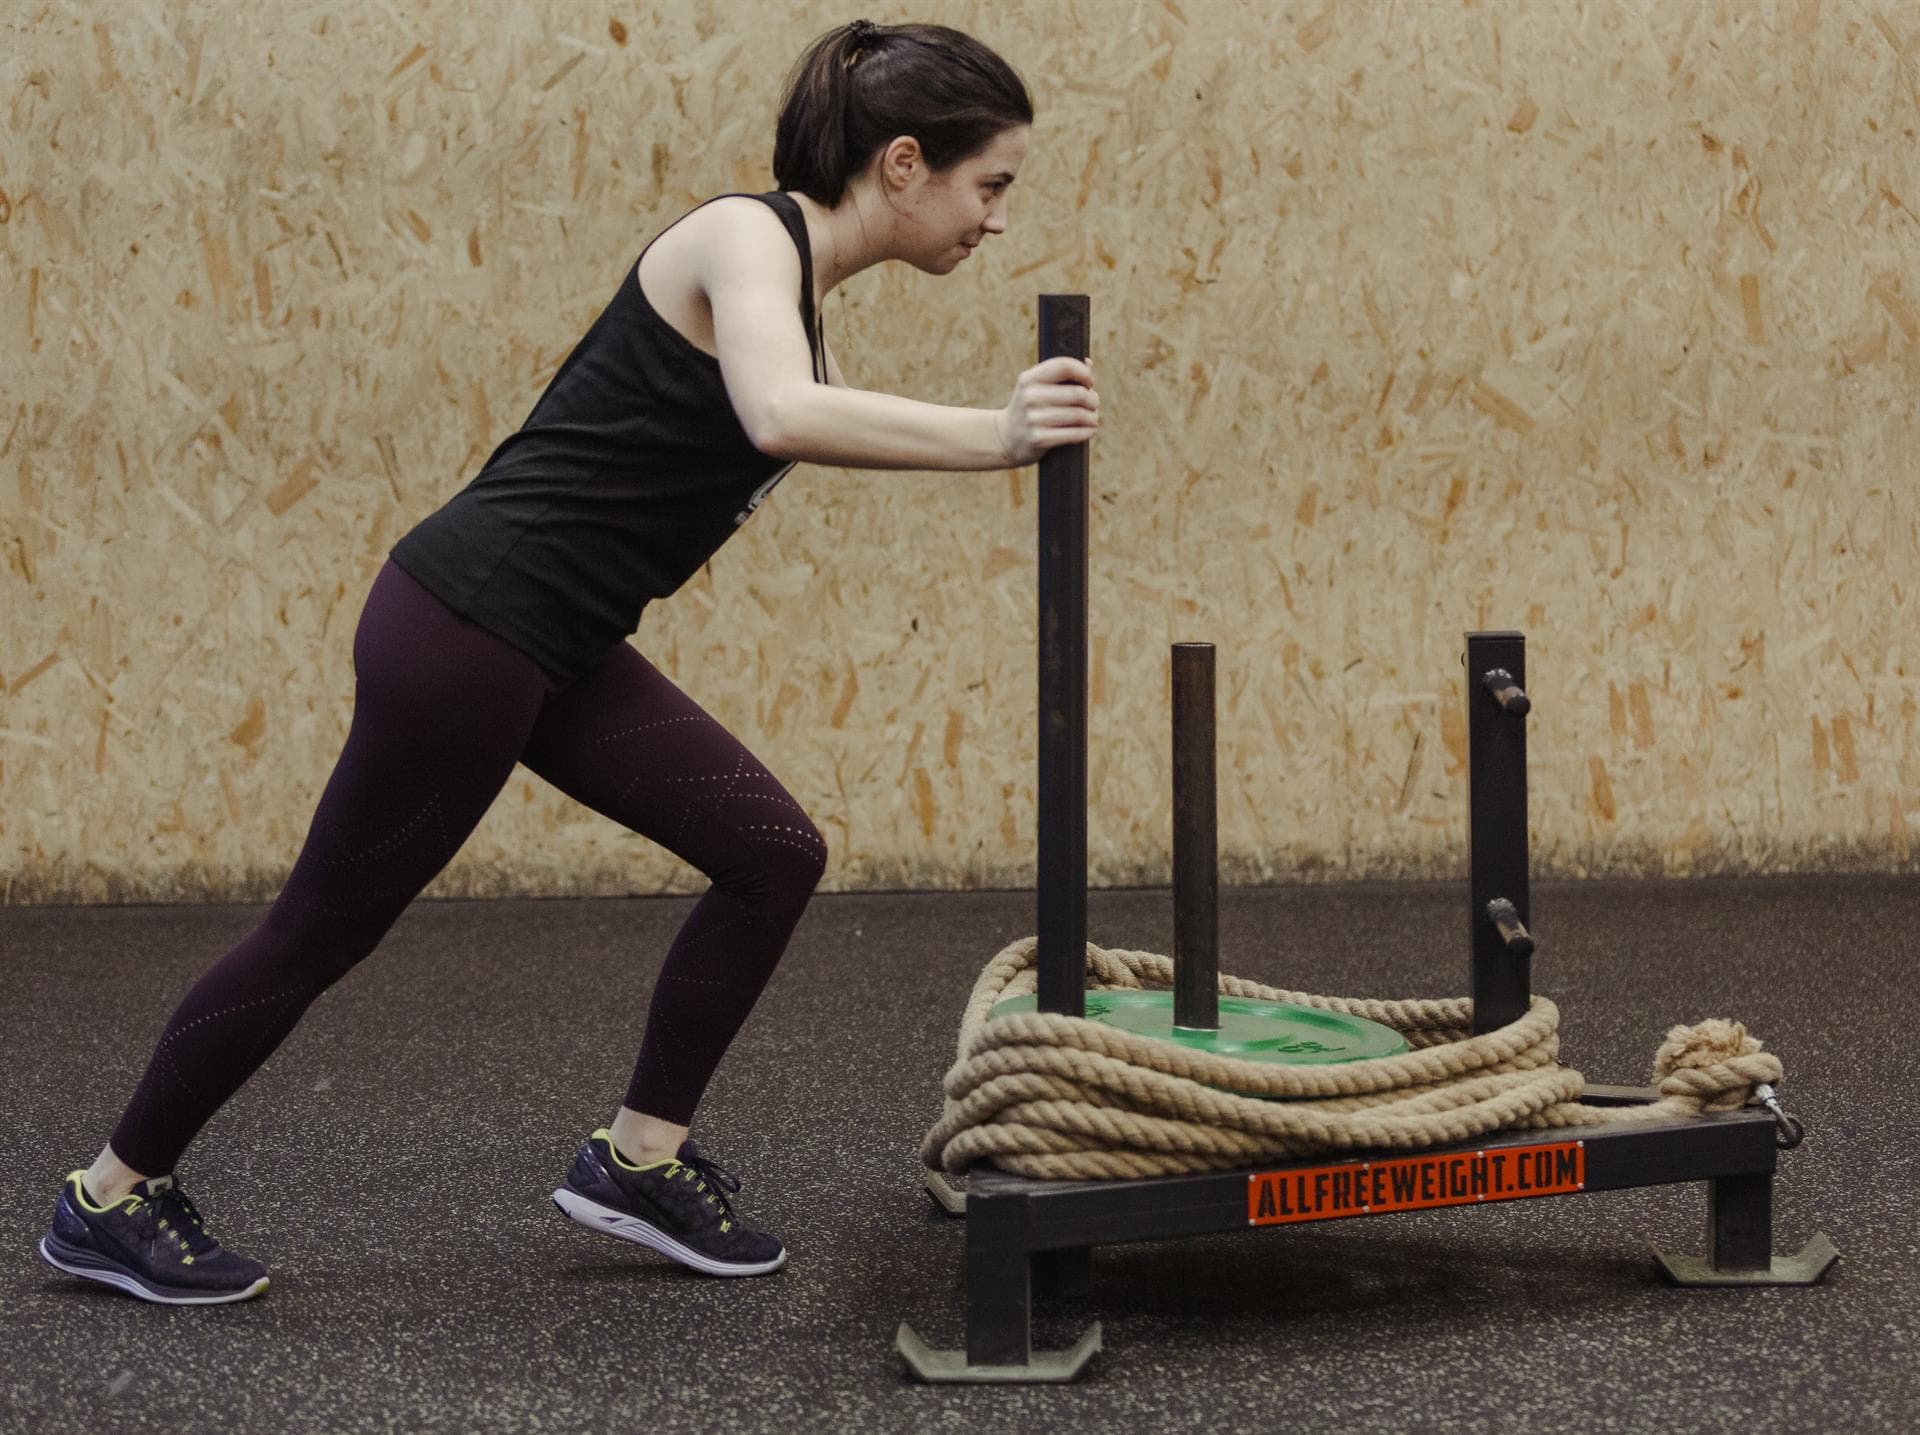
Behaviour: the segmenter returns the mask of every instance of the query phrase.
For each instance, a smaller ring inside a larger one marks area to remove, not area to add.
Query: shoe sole
[[[203,1305],[233,1303],[249,1299],[264,1293],[269,1288],[269,1278],[264,1276],[246,1288],[234,1292],[190,1293],[173,1288],[150,1287],[125,1270],[101,1263],[98,1258],[60,1243],[56,1247],[51,1236],[42,1238],[38,1248],[40,1256],[50,1265],[70,1275],[106,1284],[142,1300],[167,1305]]]
[[[785,1250],[773,1261],[754,1263],[728,1263],[702,1254],[640,1218],[603,1206],[563,1186],[552,1193],[553,1202],[562,1213],[584,1227],[648,1247],[676,1261],[709,1275],[735,1277],[769,1274],[781,1268],[786,1262]]]

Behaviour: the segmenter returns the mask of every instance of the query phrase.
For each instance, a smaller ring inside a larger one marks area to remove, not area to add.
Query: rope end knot
[[[1663,1095],[1693,1099],[1703,1111],[1730,1111],[1748,1104],[1757,1086],[1779,1080],[1783,1069],[1777,1057],[1763,1050],[1762,1043],[1750,1035],[1743,1023],[1711,1018],[1692,1026],[1673,1026],[1654,1058],[1654,1080]]]

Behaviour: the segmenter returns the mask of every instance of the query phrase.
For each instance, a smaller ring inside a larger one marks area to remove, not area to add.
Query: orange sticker
[[[1574,1193],[1584,1189],[1585,1157],[1583,1141],[1527,1146],[1514,1146],[1255,1173],[1248,1178],[1248,1222],[1255,1226],[1338,1219],[1368,1215]]]

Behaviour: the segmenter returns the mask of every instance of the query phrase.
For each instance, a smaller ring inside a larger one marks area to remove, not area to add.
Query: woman
[[[722,196],[694,210],[651,242],[518,431],[503,442],[469,486],[402,539],[373,585],[355,637],[356,699],[350,733],[292,874],[263,923],[193,986],[171,1018],[119,1123],[90,1169],[69,1174],[40,1252],[52,1265],[158,1303],[191,1304],[244,1300],[267,1289],[265,1268],[218,1245],[170,1173],[193,1136],[285,1037],[314,999],[366,955],[472,831],[517,764],[694,864],[712,881],[665,956],[629,1089],[615,1118],[585,1141],[554,1201],[573,1219],[720,1276],[768,1274],[786,1261],[780,1241],[742,1225],[728,1200],[740,1183],[688,1140],[689,1122],[714,1068],[768,980],[825,866],[826,846],[800,806],[741,745],[626,643],[648,601],[671,594],[745,521],[795,461],[877,468],[996,470],[1031,463],[1049,448],[1089,440],[1099,423],[1089,367],[1064,358],[1025,371],[1003,410],[944,407],[847,387],[819,329],[820,301],[846,278],[886,259],[945,275],[1006,224],[1006,193],[1027,153],[1032,103],[1014,71],[979,42],[945,27],[857,22],[820,37],[792,73],[777,124],[772,194]]]

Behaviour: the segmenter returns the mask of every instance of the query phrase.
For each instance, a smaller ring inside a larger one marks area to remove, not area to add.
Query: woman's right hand
[[[1020,374],[1008,404],[997,416],[997,428],[1008,468],[1030,465],[1051,449],[1090,440],[1099,428],[1099,403],[1089,362],[1060,356],[1048,360]]]

